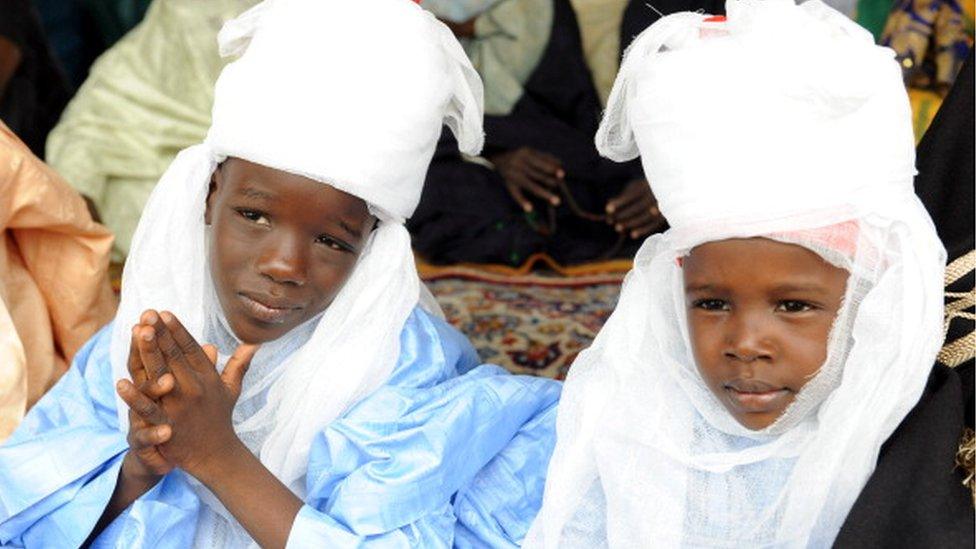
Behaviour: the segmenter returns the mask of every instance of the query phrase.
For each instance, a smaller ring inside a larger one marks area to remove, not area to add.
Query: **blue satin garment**
[[[294,522],[289,539],[289,547],[446,547],[453,546],[457,523],[453,498],[518,433],[521,426],[557,401],[561,385],[550,380],[510,375],[494,365],[477,366],[477,356],[467,340],[447,324],[418,309],[411,314],[401,335],[401,355],[390,381],[330,425],[314,440],[307,467],[307,501]],[[88,537],[114,491],[127,443],[118,426],[114,388],[109,360],[110,329],[106,326],[78,353],[70,370],[30,412],[13,436],[0,449],[0,547],[77,547]],[[92,547],[190,547],[193,542],[200,501],[187,484],[184,472],[176,469],[122,513],[97,538]]]
[[[457,548],[515,548],[520,546],[541,507],[547,470],[556,443],[556,422],[558,403],[554,401],[538,409],[533,417],[525,422],[508,444],[480,471],[470,483],[461,489],[455,499],[456,530],[454,544]]]

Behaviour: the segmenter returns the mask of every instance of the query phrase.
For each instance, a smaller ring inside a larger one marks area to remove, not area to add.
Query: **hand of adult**
[[[608,222],[612,223],[616,231],[622,233],[626,232],[629,237],[633,239],[642,238],[663,227],[666,222],[657,205],[657,201],[652,192],[648,183],[645,179],[638,179],[630,182],[618,196],[608,201],[606,208]]]
[[[552,155],[529,147],[524,147],[510,151],[504,152],[489,158],[504,181],[507,189],[515,201],[527,212],[533,211],[533,205],[527,195],[536,196],[555,206],[561,202],[556,190],[560,181],[565,178],[565,172],[559,159]]]

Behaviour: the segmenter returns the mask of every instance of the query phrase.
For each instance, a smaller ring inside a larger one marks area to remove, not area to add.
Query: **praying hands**
[[[146,310],[133,328],[128,364],[131,380],[120,380],[115,389],[129,408],[129,451],[124,458],[119,480],[110,502],[89,539],[93,539],[120,513],[149,490],[174,468],[180,468],[210,489],[257,542],[263,547],[284,547],[296,515],[304,503],[275,478],[238,438],[233,428],[232,413],[240,393],[243,378],[258,346],[249,344],[239,345],[221,373],[216,370],[217,351],[213,345],[199,345],[172,313]]]

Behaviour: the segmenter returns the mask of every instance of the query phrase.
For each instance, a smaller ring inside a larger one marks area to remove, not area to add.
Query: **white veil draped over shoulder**
[[[927,213],[913,193],[914,148],[908,99],[892,51],[875,46],[869,34],[817,0],[798,5],[791,0],[728,0],[726,19],[688,12],[665,17],[644,31],[627,51],[596,140],[603,156],[623,161],[639,155],[670,230],[645,241],[624,284],[618,306],[589,349],[580,354],[569,373],[559,406],[556,448],[549,467],[542,508],[526,539],[524,547],[829,547],[876,465],[879,449],[920,398],[942,340],[942,279],[946,255]],[[690,352],[682,274],[677,259],[705,241],[761,236],[804,246],[850,272],[844,304],[829,335],[827,360],[775,424],[753,432],[738,424],[706,387]]]
[[[209,267],[204,209],[212,173],[226,157],[236,157],[320,181],[365,200],[379,221],[348,280],[327,310],[281,338],[263,345],[253,360],[234,413],[235,430],[268,469],[300,497],[305,495],[304,477],[310,446],[317,432],[387,380],[399,356],[400,335],[405,322],[418,303],[437,315],[441,313],[417,275],[408,233],[403,224],[418,204],[428,164],[444,123],[456,134],[462,152],[477,155],[482,145],[482,83],[452,33],[442,24],[409,0],[267,0],[226,24],[219,37],[221,54],[241,56],[225,68],[216,84],[212,125],[205,142],[181,151],[154,189],[143,212],[123,274],[121,301],[112,334],[111,357],[115,379],[128,378],[126,363],[132,327],[145,309],[171,310],[200,343],[216,343],[220,352],[219,369],[237,344],[217,301]],[[205,504],[224,520],[224,534],[216,533],[222,526],[211,524],[205,545],[250,539],[210,492],[188,477]],[[118,400],[120,429],[128,430],[127,406]]]

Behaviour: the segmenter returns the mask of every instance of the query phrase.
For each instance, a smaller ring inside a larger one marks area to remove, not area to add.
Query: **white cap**
[[[809,212],[847,208],[861,213],[876,207],[877,195],[911,193],[914,171],[914,143],[908,98],[892,50],[876,46],[870,34],[818,0],[797,5],[791,0],[741,0],[727,2],[728,19],[687,12],[664,18],[641,34],[627,51],[596,140],[600,153],[620,162],[640,156],[661,210],[673,228],[692,227],[703,221],[772,219]]]
[[[463,152],[476,155],[482,145],[482,83],[454,36],[445,26],[410,0],[267,0],[224,26],[219,35],[221,55],[243,55],[224,69],[216,83],[212,125],[206,140],[219,155],[241,158],[327,183],[367,201],[375,213],[398,222],[410,217],[418,203],[426,172],[444,123],[452,129]]]

